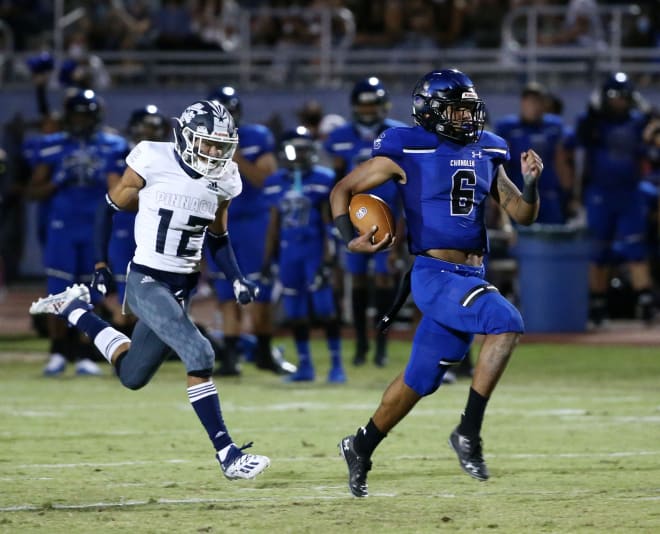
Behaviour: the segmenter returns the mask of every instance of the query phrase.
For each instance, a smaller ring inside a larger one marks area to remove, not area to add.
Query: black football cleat
[[[358,342],[356,346],[356,350],[352,362],[353,366],[361,366],[365,364],[367,360],[367,355],[369,351],[369,347],[368,343]]]
[[[461,468],[469,475],[479,480],[484,481],[489,478],[489,472],[482,455],[482,441],[480,437],[472,438],[459,434],[456,428],[450,435],[448,442],[449,444],[457,454]]]
[[[297,370],[297,366],[287,361],[284,357],[282,348],[277,347],[273,347],[270,354],[267,357],[257,352],[256,359],[256,367],[261,370],[271,371],[279,375],[293,375]]]
[[[367,472],[371,470],[372,464],[370,459],[359,456],[354,448],[355,435],[351,435],[342,439],[339,445],[340,452],[345,460],[348,467],[349,477],[348,483],[351,493],[356,497],[368,497]]]

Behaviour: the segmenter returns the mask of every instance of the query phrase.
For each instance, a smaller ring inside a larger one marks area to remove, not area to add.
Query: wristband
[[[333,222],[339,233],[343,241],[347,243],[353,239],[355,234],[354,228],[351,222],[348,214],[343,214],[334,218]]]
[[[523,185],[522,195],[522,199],[526,202],[530,204],[534,204],[539,201],[538,186],[538,179],[534,178],[530,175],[526,174],[527,175],[523,175],[524,184]]]

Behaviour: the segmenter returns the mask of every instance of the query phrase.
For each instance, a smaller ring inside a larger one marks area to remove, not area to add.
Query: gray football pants
[[[122,359],[119,368],[119,378],[122,384],[131,389],[138,389],[147,384],[167,357],[171,348],[184,363],[187,373],[197,376],[210,374],[214,365],[215,354],[210,343],[194,324],[187,313],[190,299],[181,303],[165,285],[142,273],[130,271],[126,283],[126,297],[130,310],[139,318],[131,337],[131,347]]]

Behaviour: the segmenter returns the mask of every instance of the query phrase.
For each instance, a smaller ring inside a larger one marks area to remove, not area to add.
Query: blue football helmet
[[[316,142],[307,128],[303,126],[299,126],[284,133],[281,138],[278,149],[278,158],[281,166],[291,170],[300,170],[307,173],[318,161],[318,147]]]
[[[208,97],[208,100],[215,100],[222,104],[229,112],[232,116],[236,124],[238,125],[240,121],[242,110],[241,100],[235,88],[230,86],[223,86],[211,91]]]
[[[127,127],[127,132],[132,142],[136,144],[143,140],[154,141],[166,141],[169,135],[170,122],[168,118],[163,114],[159,110],[156,106],[151,104],[144,107],[134,110],[129,119]]]
[[[357,82],[354,86],[350,97],[354,121],[366,127],[372,127],[381,124],[387,116],[391,108],[391,104],[389,95],[381,81],[375,77],[370,77]]]
[[[636,94],[635,86],[626,73],[622,72],[616,72],[608,77],[601,87],[601,102],[602,108],[605,113],[615,117],[626,116],[635,104]]]
[[[455,69],[446,69],[428,73],[418,81],[413,90],[412,95],[413,111],[412,115],[416,124],[433,133],[440,135],[460,144],[466,144],[477,142],[480,138],[484,128],[486,115],[484,103],[478,96],[473,83],[467,75]]]
[[[225,167],[232,159],[238,143],[238,132],[234,121],[231,115],[221,103],[214,101],[197,101],[186,108],[174,124],[175,150],[185,165],[200,175],[213,179],[220,177]]]
[[[64,103],[64,126],[67,132],[76,137],[81,137],[85,138],[91,136],[97,129],[101,123],[102,119],[102,105],[100,99],[92,89],[72,89],[66,93]]]

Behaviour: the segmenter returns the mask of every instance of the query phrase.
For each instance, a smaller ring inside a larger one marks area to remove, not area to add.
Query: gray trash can
[[[520,303],[521,311],[527,332],[582,332],[586,330],[588,317],[588,284],[589,242],[584,228],[577,228],[560,225],[547,225],[535,224],[528,227],[518,227],[518,239],[513,251],[518,263]]]

